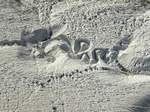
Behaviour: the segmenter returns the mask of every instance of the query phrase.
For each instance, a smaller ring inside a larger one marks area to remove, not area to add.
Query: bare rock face
[[[27,43],[38,44],[36,43],[41,42],[46,41],[50,39],[52,35],[52,33],[51,29],[39,29],[35,30],[32,32],[31,33],[29,32],[22,31],[21,36],[21,40],[23,43]]]
[[[119,58],[120,59],[118,59],[121,64],[125,67],[131,71],[136,72],[150,72],[150,42],[149,43],[150,39],[150,22],[148,18],[150,17],[149,12],[148,12],[143,15],[147,16],[146,23],[140,28],[135,31],[134,31],[132,40],[127,49],[121,52],[120,51]]]

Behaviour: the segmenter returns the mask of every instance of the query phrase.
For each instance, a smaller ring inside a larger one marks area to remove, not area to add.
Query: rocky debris
[[[149,62],[150,58],[150,52],[149,48],[150,44],[149,45],[150,35],[150,30],[149,23],[147,23],[142,27],[138,29],[133,33],[133,37],[132,40],[127,49],[121,52],[120,52],[118,60],[124,67],[133,72],[138,72],[136,73],[143,72],[150,72],[150,63],[149,65],[150,61]]]
[[[22,44],[20,40],[10,40],[12,41],[8,40],[2,40],[4,41],[0,41],[0,46],[11,46],[16,44],[17,45],[22,45]]]

